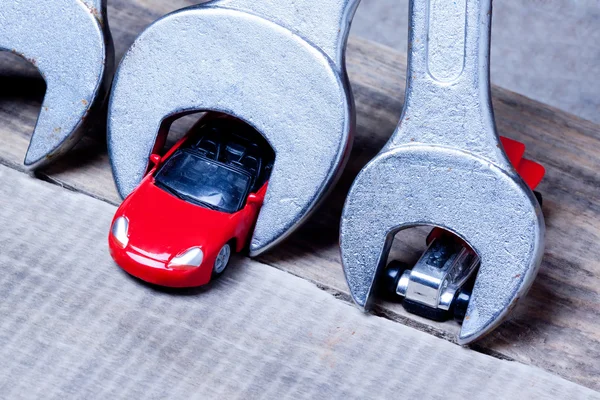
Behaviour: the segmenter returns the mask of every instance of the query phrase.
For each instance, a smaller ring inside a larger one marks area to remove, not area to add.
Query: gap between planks
[[[130,398],[143,397],[160,398],[265,398],[392,398],[400,392],[407,397],[460,399],[471,398],[600,399],[600,394],[535,367],[500,360],[465,349],[400,324],[365,314],[323,292],[307,281],[246,258],[240,258],[221,279],[199,289],[169,290],[147,285],[121,271],[112,260],[106,247],[106,233],[116,207],[98,200],[33,179],[9,168],[0,167],[0,223],[7,228],[0,231],[2,275],[0,279],[0,358],[11,362],[0,364],[0,392],[9,398],[71,397]]]

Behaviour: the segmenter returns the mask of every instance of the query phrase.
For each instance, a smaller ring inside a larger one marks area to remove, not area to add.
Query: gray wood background
[[[534,367],[498,359],[469,350],[383,318],[368,316],[309,282],[258,262],[237,258],[224,277],[205,288],[180,291],[162,290],[146,285],[122,272],[111,260],[106,244],[109,225],[116,208],[102,201],[30,178],[22,173],[0,165],[0,269],[0,399],[185,399],[189,398],[236,399],[318,399],[410,398],[445,399],[533,398],[538,399],[600,399],[599,394]]]
[[[495,0],[494,4],[492,50],[492,80],[495,84],[572,113],[600,124],[600,34],[600,0]],[[389,46],[402,53],[406,53],[408,0],[363,0],[356,16],[352,33]]]

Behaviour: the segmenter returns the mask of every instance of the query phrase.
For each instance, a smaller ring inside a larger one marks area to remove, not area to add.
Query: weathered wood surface
[[[8,399],[43,398],[72,399],[199,398],[246,399],[263,398],[352,399],[405,397],[409,398],[480,399],[498,398],[565,399],[600,399],[600,394],[540,369],[465,350],[446,341],[386,319],[364,315],[355,308],[320,290],[309,282],[256,261],[243,259],[233,262],[227,274],[206,288],[180,291],[160,290],[127,275],[112,262],[106,246],[106,231],[116,207],[78,193],[69,192],[0,165],[0,224],[6,228],[0,231],[0,343],[0,397]]]
[[[474,347],[479,351],[537,366],[594,389],[600,388],[600,127],[503,89],[493,87],[495,114],[500,134],[522,141],[528,146],[527,156],[547,166],[547,176],[539,189],[544,195],[544,210],[547,226],[546,254],[538,277],[530,293],[516,310],[511,320]],[[383,145],[394,129],[401,112],[404,92],[406,57],[386,48],[351,37],[348,55],[348,68],[356,100],[358,115],[358,130],[352,157],[346,172],[331,197],[302,229],[285,243],[258,260],[316,283],[320,287],[347,301],[348,293],[341,268],[337,246],[339,217],[345,194],[355,174]],[[0,141],[3,147],[0,162],[19,169],[40,106],[41,84],[30,71],[21,69],[6,82],[19,86],[0,97]],[[102,138],[87,138],[66,159],[38,175],[42,178],[115,204],[119,202],[114,187]],[[159,15],[189,3],[181,0],[167,5],[157,0],[120,1],[112,1],[109,13],[119,57],[141,30]],[[380,302],[376,312],[389,318],[452,341],[459,327],[453,323],[435,323],[406,313],[400,305]],[[422,235],[403,235],[394,250],[394,255],[404,260],[414,260],[423,246]],[[14,70],[14,57],[5,55],[0,71]]]

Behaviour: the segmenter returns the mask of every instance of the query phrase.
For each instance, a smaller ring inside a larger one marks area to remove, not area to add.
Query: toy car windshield
[[[212,209],[228,213],[234,213],[241,209],[249,191],[252,177],[246,172],[240,169],[235,169],[227,165],[206,158],[189,150],[183,150],[175,153],[165,164],[156,175],[155,182],[160,187],[183,200],[191,202]]]

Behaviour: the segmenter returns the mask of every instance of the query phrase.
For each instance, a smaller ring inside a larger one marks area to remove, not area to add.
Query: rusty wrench
[[[498,326],[528,289],[537,273],[543,253],[544,222],[541,209],[534,195],[512,167],[499,142],[491,104],[489,69],[491,15],[491,0],[410,0],[409,61],[405,106],[398,128],[379,155],[364,168],[355,180],[346,202],[341,223],[341,248],[344,271],[354,300],[360,307],[367,308],[378,273],[382,271],[395,234],[400,230],[419,225],[439,226],[454,233],[471,245],[481,258],[481,263],[458,342],[467,345]]]
[[[32,169],[46,164],[72,147],[90,126],[89,114],[101,106],[104,95],[108,93],[114,64],[114,51],[107,21],[105,0],[56,0],[50,1],[28,0],[1,0],[0,5],[0,49],[10,51],[21,56],[38,68],[47,85],[47,89],[40,114],[25,159],[25,165]]]
[[[109,109],[108,134],[109,152],[117,186],[122,197],[128,195],[142,179],[159,133],[172,117],[192,111],[215,111],[227,113],[247,122],[264,135],[277,153],[264,205],[258,219],[250,247],[251,255],[257,255],[274,245],[291,233],[308,215],[339,175],[348,155],[355,123],[353,99],[345,70],[345,50],[350,24],[359,0],[301,0],[291,1],[217,0],[177,11],[157,21],[141,34],[126,54],[116,74]]]

